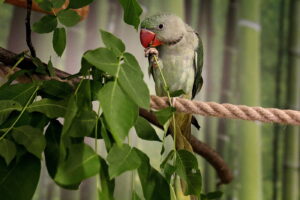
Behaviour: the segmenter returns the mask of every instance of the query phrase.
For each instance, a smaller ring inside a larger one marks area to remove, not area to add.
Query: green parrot
[[[149,71],[152,75],[155,82],[156,95],[161,96],[167,96],[162,77],[161,76],[160,71],[157,65],[161,68],[167,84],[170,93],[181,90],[185,93],[180,97],[184,98],[193,99],[200,90],[203,84],[203,80],[201,75],[203,63],[203,48],[201,40],[198,34],[178,16],[171,14],[158,14],[145,18],[141,24],[140,37],[141,43],[145,49],[145,56],[148,57],[149,63]],[[176,112],[175,117],[175,128],[170,122],[170,127],[172,135],[176,130],[176,148],[192,151],[192,148],[189,142],[191,134],[191,124],[192,116],[191,114],[179,113]]]

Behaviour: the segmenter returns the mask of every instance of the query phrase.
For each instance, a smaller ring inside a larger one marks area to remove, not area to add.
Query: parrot
[[[193,99],[201,89],[203,84],[203,79],[201,75],[203,63],[203,47],[201,39],[195,31],[179,17],[173,14],[160,13],[152,16],[147,17],[141,22],[140,29],[140,41],[145,50],[145,56],[148,57],[149,65],[149,74],[154,78],[156,95],[161,96],[167,96],[166,88],[159,68],[161,68],[162,73],[167,84],[169,92],[173,93],[177,91],[183,91],[181,98]],[[176,150],[183,149],[193,152],[192,146],[190,144],[192,114],[175,112],[175,117],[170,123],[170,131],[172,135],[176,134]],[[174,119],[176,123],[171,123]]]

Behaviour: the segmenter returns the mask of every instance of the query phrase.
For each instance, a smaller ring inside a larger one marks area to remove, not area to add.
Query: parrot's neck
[[[183,33],[179,38],[172,41],[169,41],[165,42],[165,45],[172,46],[177,44],[183,39],[184,35]]]

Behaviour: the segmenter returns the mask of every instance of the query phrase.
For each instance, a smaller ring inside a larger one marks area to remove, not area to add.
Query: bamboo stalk
[[[278,45],[276,69],[275,83],[275,94],[274,98],[275,98],[274,106],[278,108],[282,107],[282,101],[281,99],[283,95],[282,86],[283,82],[282,77],[284,67],[284,59],[286,55],[284,51],[286,44],[285,40],[286,36],[285,26],[286,16],[285,12],[286,10],[286,4],[287,4],[284,0],[280,0],[279,4],[278,15],[278,30],[277,37]],[[272,199],[277,200],[279,197],[279,192],[281,188],[279,184],[280,178],[279,168],[280,168],[279,164],[280,160],[280,148],[282,143],[283,145],[282,139],[281,128],[279,124],[275,124],[273,128],[273,132],[272,151],[273,155],[272,166],[273,175],[272,180]]]
[[[250,1],[246,0],[241,0],[239,6],[239,12],[240,14],[238,24],[239,31],[238,34],[238,53],[237,61],[239,68],[239,79],[237,84],[239,85],[239,103],[245,104],[250,106],[260,104],[260,27],[260,0],[254,0]],[[239,156],[240,170],[239,174],[240,182],[239,199],[246,200],[262,200],[262,181],[261,136],[260,127],[256,124],[252,122],[239,122],[240,139],[239,148],[240,151]]]
[[[299,101],[300,103],[300,98],[299,89],[300,81],[299,77],[300,73],[300,20],[300,0],[292,0],[290,3],[290,7],[289,14],[290,12],[289,20],[288,47],[288,62],[287,95],[287,107],[295,109],[300,108]],[[299,141],[300,136],[299,133],[299,127],[288,126],[286,130],[285,139],[284,163],[283,178],[283,199],[294,200],[299,200],[299,152],[300,148]]]

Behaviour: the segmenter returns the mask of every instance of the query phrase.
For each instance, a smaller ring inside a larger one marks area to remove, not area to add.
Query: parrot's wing
[[[201,73],[202,73],[203,61],[203,47],[201,39],[197,33],[196,34],[198,37],[199,42],[198,43],[198,47],[195,52],[194,61],[195,78],[194,81],[192,93],[192,100],[196,95],[201,89],[203,84],[203,79]]]

